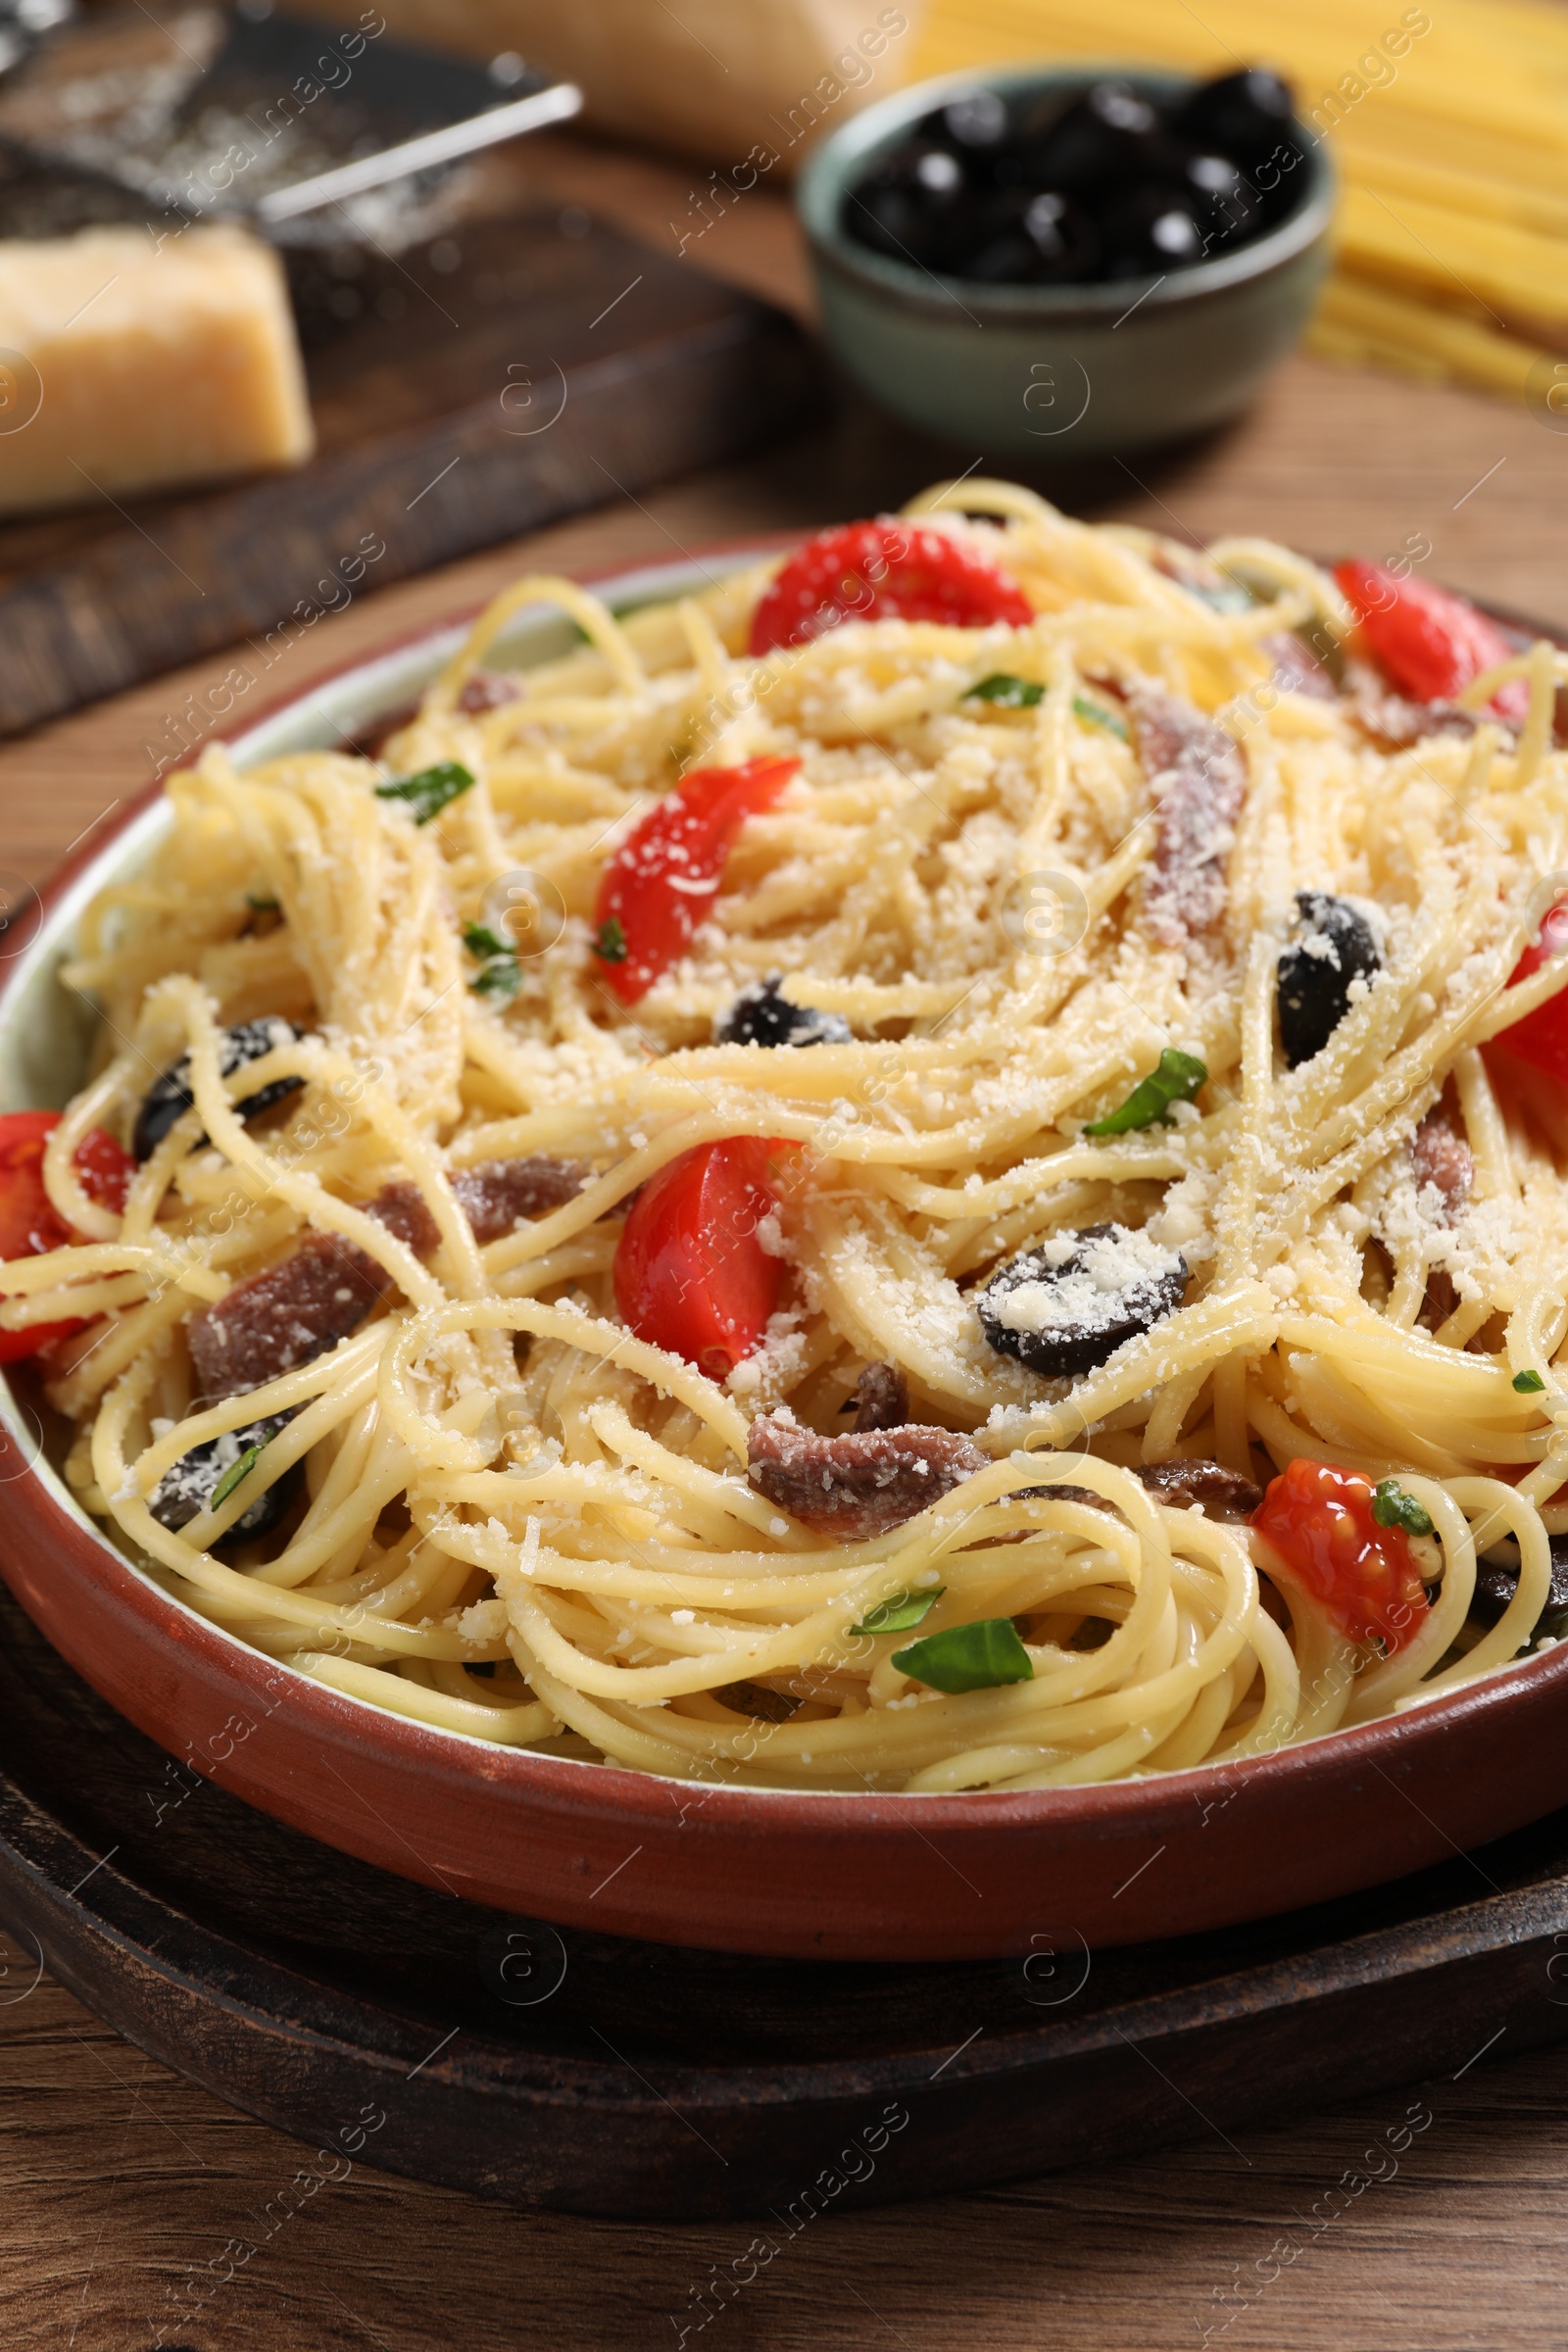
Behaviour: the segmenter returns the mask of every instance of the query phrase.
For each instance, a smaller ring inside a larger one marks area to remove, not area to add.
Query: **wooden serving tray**
[[[362,2131],[361,2161],[505,2202],[616,2216],[678,2219],[756,2215],[776,2247],[818,2211],[957,2189],[1243,2126],[1562,2036],[1568,2022],[1568,1812],[1394,1886],[1250,1928],[1091,1956],[1067,1930],[1045,1927],[1013,1960],[978,1964],[879,1966],[773,1961],[660,1946],[516,1920],[397,1879],[330,1850],[254,1811],[131,1730],[56,1656],[10,1596],[0,1592],[0,1921],[81,2000],[160,2061],[313,2146]],[[228,1733],[216,1723],[192,1748],[220,1774]]]
[[[645,248],[570,207],[467,221],[397,258],[367,251],[348,278],[308,254],[289,261],[318,438],[318,457],[296,471],[232,486],[0,524],[0,734],[14,732],[202,656],[250,639],[261,668],[323,615],[362,593],[762,443],[811,411],[820,399],[820,360],[785,315],[723,285],[693,265]]]

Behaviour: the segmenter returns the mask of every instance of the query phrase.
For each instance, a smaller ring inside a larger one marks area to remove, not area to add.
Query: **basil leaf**
[[[1375,1489],[1371,1513],[1375,1522],[1385,1528],[1399,1527],[1410,1536],[1426,1536],[1433,1533],[1434,1523],[1429,1513],[1416,1497],[1391,1478],[1380,1482]]]
[[[1010,1618],[1001,1617],[944,1630],[893,1654],[893,1665],[913,1679],[945,1692],[954,1693],[1007,1685],[1033,1679],[1034,1667]]]
[[[516,951],[510,943],[484,925],[471,921],[465,924],[463,933],[465,948],[482,966],[469,986],[473,993],[509,1001],[518,993],[521,976]]]
[[[515,956],[505,956],[487,959],[470,985],[471,992],[509,1002],[517,994],[520,987],[520,969]]]
[[[1544,1392],[1546,1383],[1539,1371],[1528,1369],[1515,1374],[1510,1385],[1514,1391],[1521,1394],[1538,1394]]]
[[[464,943],[469,954],[479,960],[505,956],[514,956],[515,952],[510,942],[487,927],[469,920],[464,926]]]
[[[467,768],[456,761],[442,761],[408,776],[374,787],[375,798],[404,802],[409,807],[416,824],[426,824],[454,800],[473,787],[475,778]]]
[[[1118,712],[1102,707],[1082,696],[1074,695],[1072,705],[1075,714],[1086,723],[1099,726],[1116,735],[1124,742],[1130,741],[1130,734],[1126,721]]]
[[[274,897],[245,893],[245,903],[253,911],[280,911],[280,902]]]
[[[1000,672],[990,674],[966,690],[960,699],[978,699],[1004,709],[1028,709],[1036,707],[1044,697],[1045,689],[1042,684],[1025,680],[1013,674]]]
[[[215,1511],[224,1503],[257,1465],[268,1440],[248,1446],[224,1473],[214,1490],[209,1508]]]
[[[603,960],[615,964],[626,960],[628,952],[623,928],[618,918],[612,916],[601,924],[593,952]]]
[[[946,1589],[936,1586],[916,1592],[905,1591],[893,1594],[871,1608],[861,1623],[852,1629],[856,1634],[872,1635],[906,1631],[917,1626]]]
[[[1207,1066],[1199,1057],[1168,1048],[1162,1051],[1156,1069],[1142,1080],[1119,1107],[1082,1131],[1092,1137],[1116,1135],[1151,1126],[1156,1121],[1166,1121],[1171,1102],[1192,1100],[1208,1078]]]

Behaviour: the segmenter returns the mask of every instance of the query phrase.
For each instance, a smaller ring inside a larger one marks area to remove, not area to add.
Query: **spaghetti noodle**
[[[76,1425],[66,1476],[129,1555],[231,1635],[343,1690],[456,1733],[669,1775],[832,1789],[1050,1787],[1239,1758],[1410,1703],[1519,1655],[1547,1607],[1567,1396],[1552,1362],[1568,1329],[1568,1103],[1540,1068],[1488,1043],[1552,1002],[1563,975],[1550,956],[1509,987],[1568,861],[1568,760],[1550,732],[1561,658],[1543,646],[1483,674],[1405,749],[1377,734],[1342,666],[1355,625],[1333,581],[1278,546],[1234,539],[1200,559],[1137,529],[1078,525],[1022,489],[974,482],[919,500],[893,540],[936,579],[946,546],[1029,617],[932,619],[852,592],[754,654],[772,564],[620,618],[570,582],[531,577],[494,604],[379,759],[299,753],[240,774],[220,746],[169,781],[170,828],[146,866],[94,903],[66,977],[104,1008],[99,1064],[49,1139],[43,1177],[68,1243],[5,1265],[0,1329],[87,1322],[45,1353],[52,1399]],[[121,1212],[86,1188],[74,1154],[99,1127],[129,1140],[155,1078],[161,1103]],[[485,666],[509,617],[545,601],[579,624],[578,650],[521,674]],[[1334,999],[1317,1050],[1284,1056],[1274,1016],[1285,972]],[[648,1336],[675,1247],[698,1249],[666,1313],[716,1317],[719,1352]],[[261,1309],[306,1268],[331,1315],[281,1354]],[[657,898],[671,959],[627,980]],[[171,1475],[201,1460],[222,1468],[174,1513]],[[1488,713],[1510,678],[1530,696],[1522,726]],[[731,1269],[761,1286],[745,1336]]]

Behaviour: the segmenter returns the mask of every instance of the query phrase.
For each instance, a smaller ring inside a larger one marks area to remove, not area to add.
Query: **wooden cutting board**
[[[566,207],[470,222],[398,257],[363,252],[349,268],[290,257],[320,449],[303,469],[234,486],[0,525],[0,733],[9,733],[247,639],[263,663],[358,594],[757,446],[810,412],[820,397],[816,352],[785,315]]]

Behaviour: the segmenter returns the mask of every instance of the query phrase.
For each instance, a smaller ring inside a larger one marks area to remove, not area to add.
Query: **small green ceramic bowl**
[[[1196,87],[1194,77],[1123,66],[1090,65],[1049,70],[1024,66],[929,80],[896,93],[854,118],[813,151],[799,181],[798,209],[812,251],[826,336],[848,373],[878,403],[908,422],[991,457],[1078,458],[1164,443],[1221,422],[1241,410],[1303,331],[1328,265],[1335,177],[1323,146],[1296,124],[1302,157],[1291,172],[1296,201],[1269,232],[1228,254],[1151,279],[1052,287],[1004,286],[934,275],[917,265],[880,256],[846,236],[841,225],[844,194],[924,116],[957,96],[985,88],[1009,100],[1058,90],[1065,98],[1112,74],[1162,105]]]

